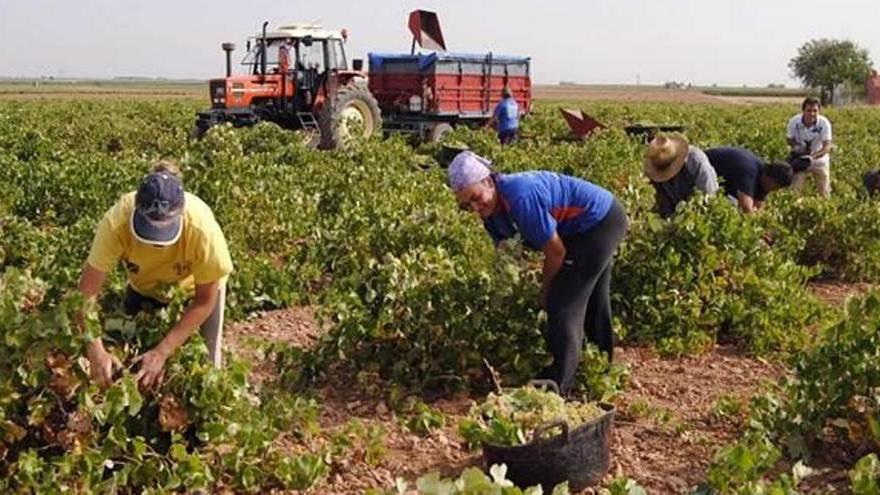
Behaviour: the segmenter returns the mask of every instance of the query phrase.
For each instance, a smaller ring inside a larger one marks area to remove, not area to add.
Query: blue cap
[[[185,196],[181,180],[174,175],[163,171],[158,171],[145,176],[138,189],[135,198],[135,207],[131,219],[131,229],[134,236],[137,240],[149,244],[165,246],[174,244],[179,239],[182,229],[182,216]]]

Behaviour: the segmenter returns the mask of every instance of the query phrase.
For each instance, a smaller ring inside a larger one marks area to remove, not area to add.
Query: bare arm
[[[166,336],[155,348],[161,352],[168,358],[174,351],[188,339],[210,315],[216,305],[220,281],[216,281],[208,284],[197,285],[194,298],[188,306],[179,320]]]
[[[833,146],[831,140],[827,141],[823,141],[821,149],[811,155],[811,159],[819,159],[828,154],[831,150]]]
[[[113,366],[122,366],[117,359],[106,351],[100,338],[86,343],[86,355],[90,364],[90,373],[94,381],[100,386],[106,388],[112,381]],[[86,263],[79,281],[78,289],[89,303],[95,300],[106,280],[106,273]],[[85,325],[84,320],[85,316],[81,312],[77,316],[77,324],[82,332]]]
[[[106,279],[106,273],[86,263],[80,278],[78,286],[78,290],[82,293],[85,298],[93,301],[100,291]]]
[[[550,288],[553,281],[564,261],[566,253],[566,249],[561,239],[555,232],[550,240],[546,243],[542,249],[544,256],[543,271],[543,279],[540,300],[542,307],[546,307],[546,303]]]
[[[158,345],[140,357],[141,366],[135,378],[141,386],[146,389],[152,388],[160,384],[164,375],[164,365],[167,360],[182,344],[186,342],[205,320],[209,317],[217,302],[217,298],[220,282],[216,281],[208,284],[200,284],[196,286],[195,296],[184,312],[180,319]]]
[[[740,208],[742,212],[748,214],[752,213],[756,211],[756,207],[754,199],[750,196],[740,191],[737,193],[738,203]]]

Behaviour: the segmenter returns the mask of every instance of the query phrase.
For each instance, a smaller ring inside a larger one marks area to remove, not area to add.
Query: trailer
[[[458,125],[478,127],[488,123],[505,87],[511,90],[522,116],[530,112],[532,101],[529,58],[483,54],[454,54],[447,51],[436,13],[422,10],[410,12],[408,24],[413,40],[410,54],[369,54],[369,72],[362,71],[362,61],[357,59],[349,66],[344,44],[348,37],[347,29],[329,30],[313,24],[289,24],[268,32],[268,22],[264,22],[262,32],[247,41],[248,54],[243,61],[246,74],[233,76],[231,57],[235,44],[222,43],[226,58],[226,77],[210,80],[211,107],[199,113],[191,135],[199,139],[210,127],[228,122],[238,127],[269,121],[291,130],[305,130],[311,137],[308,143],[328,149],[338,148],[357,136],[369,137],[383,127],[385,133],[406,132],[434,142]],[[432,52],[415,54],[416,45]]]
[[[406,132],[431,141],[436,141],[456,126],[480,127],[487,124],[493,116],[494,108],[502,100],[502,90],[507,87],[517,102],[521,116],[530,113],[532,102],[532,91],[530,73],[530,58],[492,54],[469,54],[448,52],[436,13],[423,10],[415,10],[409,14],[408,27],[412,35],[412,46],[409,54],[393,53],[368,53],[368,87],[381,109],[384,133]],[[417,45],[432,52],[415,54]]]
[[[425,54],[369,54],[368,82],[370,91],[377,100],[383,119],[383,129],[387,132],[403,132],[415,134],[434,142],[460,124],[475,127],[483,126],[491,119],[495,106],[502,100],[502,89],[509,88],[519,107],[521,116],[529,113],[532,105],[530,58],[491,54],[459,54],[444,52]]]

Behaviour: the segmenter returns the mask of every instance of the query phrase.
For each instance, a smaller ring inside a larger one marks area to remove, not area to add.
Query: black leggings
[[[140,312],[153,312],[161,309],[167,307],[168,304],[147,296],[138,293],[129,285],[126,290],[126,293],[123,305],[124,311],[126,315],[133,316]]]
[[[610,362],[613,357],[613,345],[612,316],[610,298],[610,282],[614,255],[628,228],[628,221],[623,206],[615,199],[611,208],[603,220],[589,231],[561,238],[567,250],[563,265],[551,283],[547,301],[548,323],[544,336],[549,350],[554,358],[553,363],[542,372],[542,377],[552,379],[558,384],[562,394],[566,395],[572,387],[582,352],[584,336],[606,353]]]

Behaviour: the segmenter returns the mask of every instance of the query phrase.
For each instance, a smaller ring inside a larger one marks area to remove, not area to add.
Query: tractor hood
[[[268,98],[275,98],[280,96],[280,75],[274,75],[262,76],[258,75],[239,75],[209,80],[210,95],[212,108],[241,108],[250,106],[255,99]]]

